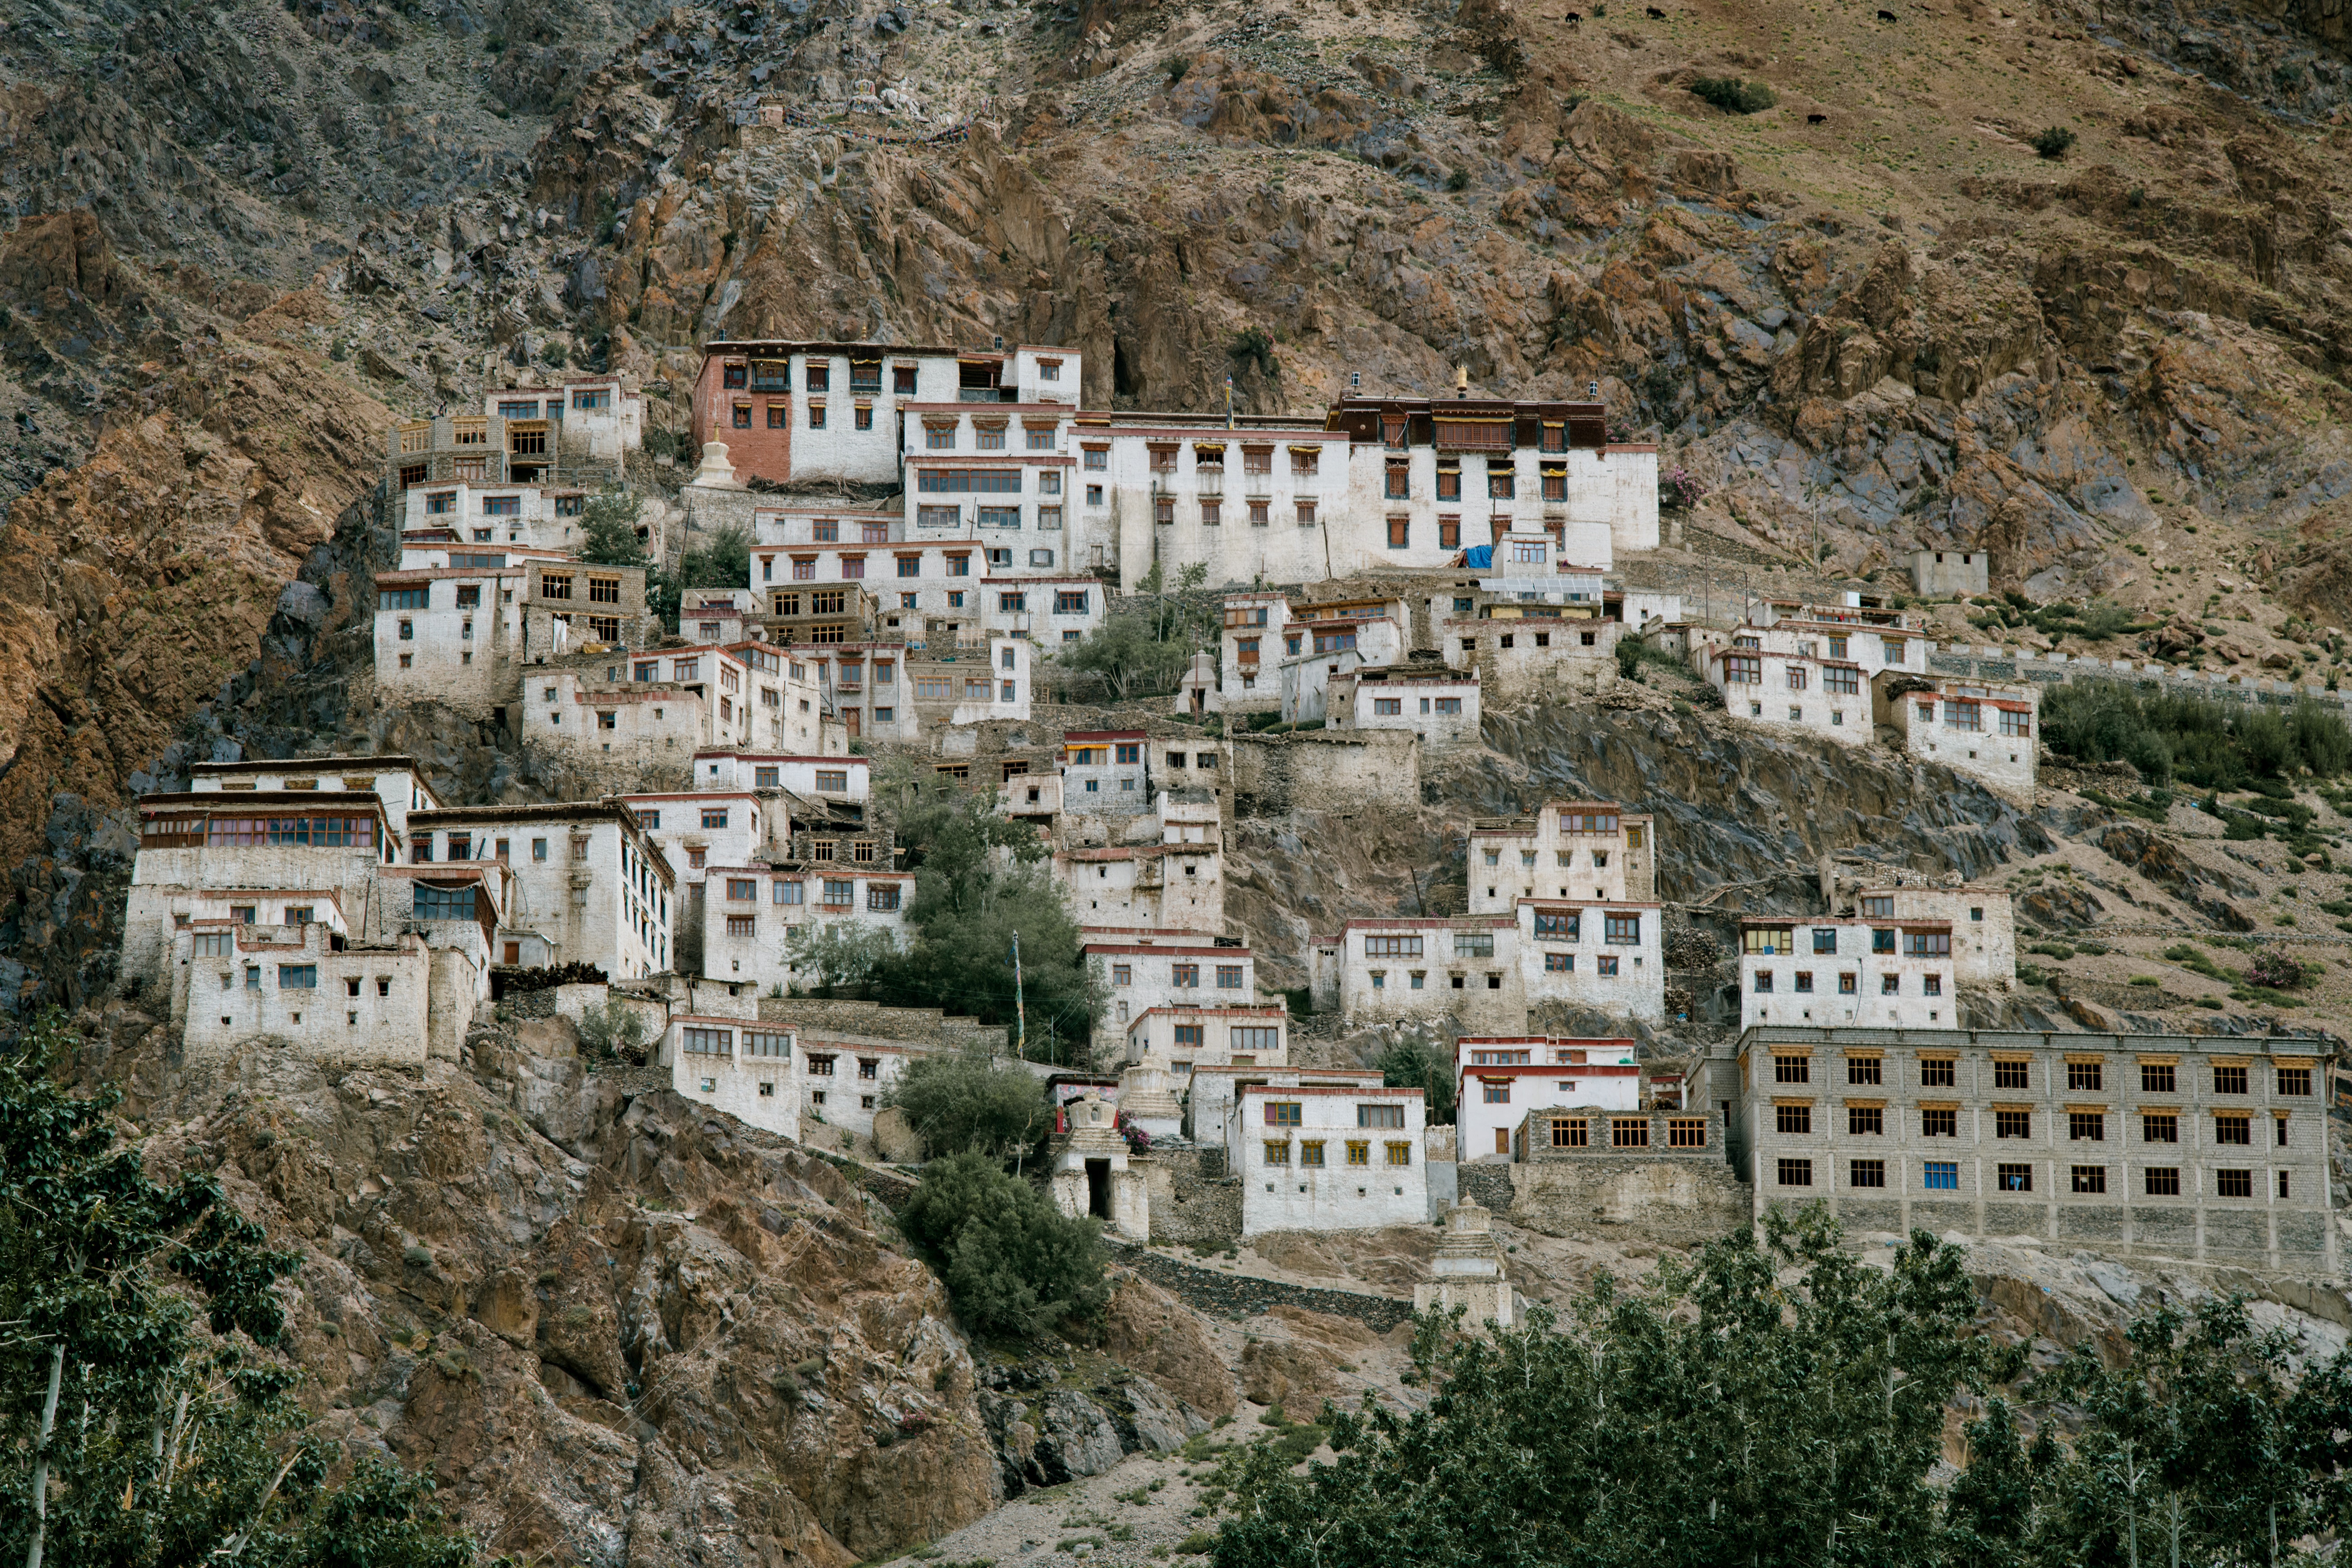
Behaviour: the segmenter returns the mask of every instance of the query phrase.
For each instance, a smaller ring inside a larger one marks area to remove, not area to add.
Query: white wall
[[[179,931],[173,938],[173,1001],[190,1058],[221,1059],[267,1039],[281,1039],[304,1058],[344,1063],[380,1062],[420,1065],[429,1055],[432,954],[420,938],[401,935],[392,945],[332,951],[327,927],[316,924],[299,931],[241,930],[227,935],[231,952],[197,953],[201,932]],[[281,984],[281,970],[308,967],[316,984],[304,987]],[[450,998],[470,1020],[472,996]]]
[[[1467,861],[1469,913],[1496,914],[1512,911],[1521,898],[1598,900],[1645,900],[1654,897],[1654,821],[1648,814],[1625,812],[1613,803],[1549,800],[1524,827],[1475,829],[1470,836]],[[1583,824],[1595,819],[1608,826],[1587,831]]]
[[[1457,1040],[1456,1122],[1460,1156],[1466,1161],[1510,1152],[1509,1137],[1530,1110],[1583,1104],[1615,1110],[1639,1109],[1642,1087],[1641,1070],[1631,1041],[1574,1041],[1539,1037],[1481,1037],[1465,1036]]]
[[[1739,976],[1742,1027],[1763,1024],[1843,1027],[1952,1028],[1958,1018],[1954,964],[1948,956],[1914,956],[1904,952],[1903,933],[1897,931],[1895,952],[1873,952],[1873,924],[1815,921],[1794,927],[1794,952],[1741,952]],[[1831,932],[1835,951],[1816,952],[1816,932]],[[1770,990],[1759,990],[1769,974]]]
[[[1244,1238],[1276,1230],[1347,1230],[1426,1224],[1428,1217],[1423,1093],[1420,1089],[1288,1088],[1253,1085],[1240,1094],[1228,1146],[1229,1167],[1241,1178]],[[1402,1109],[1402,1128],[1360,1126],[1360,1111],[1367,1107]],[[1266,1107],[1272,1103],[1300,1106],[1299,1126],[1267,1125]],[[1349,1164],[1349,1143],[1365,1143],[1367,1164]],[[1307,1164],[1307,1143],[1322,1143],[1323,1164]],[[1288,1158],[1279,1163],[1268,1158],[1268,1144],[1284,1147]],[[1403,1164],[1390,1164],[1391,1145],[1401,1149]]]
[[[1875,706],[1879,721],[1894,726],[1909,755],[1978,779],[2003,796],[2031,805],[2036,786],[2039,689],[2026,683],[2011,686],[1944,680],[1933,690],[1916,690],[1891,697],[1880,691]]]
[[[712,751],[698,752],[694,759],[696,788],[731,793],[778,787],[809,798],[863,803],[870,796],[870,761],[864,757],[836,757],[750,751]],[[772,783],[765,775],[770,768],[776,773]]]
[[[733,1115],[749,1125],[789,1139],[800,1139],[803,1088],[795,1032],[783,1025],[681,1014],[671,1016],[658,1047],[670,1064],[674,1091],[688,1100]],[[686,1050],[687,1030],[699,1030],[698,1043],[724,1046],[719,1052]]]
[[[1336,678],[1326,696],[1328,718],[1332,727],[1361,730],[1390,729],[1410,731],[1434,747],[1476,742],[1480,738],[1482,714],[1479,680],[1392,675],[1378,681],[1359,676]]]

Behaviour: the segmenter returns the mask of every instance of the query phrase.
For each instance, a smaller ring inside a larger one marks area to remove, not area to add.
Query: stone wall
[[[1189,1246],[1206,1250],[1221,1250],[1237,1245],[1242,1227],[1241,1184],[1225,1176],[1224,1150],[1163,1148],[1130,1159],[1130,1169],[1141,1172],[1146,1182],[1151,1241],[1160,1245]]]
[[[1310,731],[1275,734],[1238,734],[1232,737],[1234,807],[1235,816],[1282,816],[1295,808],[1345,812],[1387,808],[1412,810],[1420,805],[1420,741],[1413,733],[1391,731]]]
[[[1280,1304],[1361,1322],[1382,1334],[1412,1320],[1412,1310],[1410,1301],[1349,1291],[1308,1288],[1248,1276],[1226,1274],[1139,1249],[1121,1258],[1138,1274],[1176,1295],[1200,1311],[1235,1320],[1261,1314]]]
[[[1749,1189],[1716,1152],[1699,1158],[1604,1153],[1470,1169],[1507,1171],[1514,1190],[1507,1215],[1513,1222],[1549,1235],[1578,1237],[1608,1227],[1633,1226],[1647,1240],[1679,1246],[1716,1239],[1748,1225],[1753,1212]]]
[[[760,1021],[786,1025],[809,1034],[829,1037],[848,1035],[947,1048],[963,1048],[975,1046],[1001,1055],[1008,1050],[1008,1030],[1003,1026],[983,1026],[971,1018],[949,1016],[938,1009],[890,1007],[870,1002],[854,1000],[763,996],[758,1001]]]

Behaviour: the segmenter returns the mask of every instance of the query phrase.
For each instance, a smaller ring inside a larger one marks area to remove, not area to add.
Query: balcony
[[[1017,389],[996,387],[959,387],[958,399],[959,403],[978,404],[1007,403],[1018,401]]]

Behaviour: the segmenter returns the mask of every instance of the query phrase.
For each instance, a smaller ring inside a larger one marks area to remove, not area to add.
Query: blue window
[[[777,904],[800,904],[803,902],[803,884],[799,881],[779,880],[773,883],[773,901]]]
[[[457,888],[442,888],[418,883],[414,888],[413,917],[419,920],[475,919],[475,888],[469,885]]]
[[[426,499],[426,511],[430,514],[446,514],[453,511],[456,496],[452,490],[430,494]]]
[[[1958,1186],[1957,1163],[1930,1161],[1923,1163],[1923,1185],[1927,1190],[1957,1191]]]
[[[315,989],[317,985],[317,967],[313,964],[279,964],[278,969],[278,984],[280,989]]]
[[[491,516],[519,516],[520,510],[520,497],[517,495],[484,497],[483,515]]]
[[[1834,954],[1837,950],[1837,934],[1834,928],[1814,928],[1812,933],[1813,952],[1818,954]]]
[[[391,589],[380,595],[380,607],[392,610],[411,609],[425,609],[429,607],[429,587]]]

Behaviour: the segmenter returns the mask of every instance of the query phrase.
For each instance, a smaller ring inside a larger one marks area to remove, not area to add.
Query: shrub
[[[1719,109],[1743,115],[1753,114],[1773,107],[1777,102],[1777,96],[1772,89],[1761,83],[1750,83],[1735,77],[1700,77],[1694,79],[1689,89],[1704,100]]]
[[[2075,134],[2068,128],[2053,126],[2045,129],[2030,139],[2030,143],[2042,158],[2051,160],[2062,158],[2076,141]]]
[[[1255,363],[1263,374],[1271,376],[1278,374],[1278,363],[1274,355],[1272,340],[1262,328],[1253,325],[1235,334],[1228,345],[1228,357],[1241,365]]]
[[[1452,1053],[1429,1043],[1399,1040],[1384,1049],[1373,1064],[1381,1071],[1385,1088],[1420,1088],[1425,1092],[1427,1119],[1433,1124],[1448,1124],[1454,1121],[1456,1078]]]
[[[610,997],[604,1003],[584,1006],[580,1026],[581,1043],[592,1059],[616,1059],[631,1065],[642,1065],[646,1058],[646,1024],[640,1013],[626,1005]]]
[[[1658,503],[1662,510],[1683,510],[1694,507],[1705,492],[1695,478],[1685,469],[1677,467],[1672,473],[1660,480],[1658,490]]]
[[[1460,192],[1467,188],[1470,181],[1469,172],[1465,166],[1457,165],[1450,172],[1445,184],[1445,188],[1450,192]]]
[[[1097,1318],[1108,1298],[1096,1223],[1066,1217],[1045,1196],[982,1153],[969,1152],[931,1162],[901,1218],[902,1228],[938,1267],[960,1318],[976,1333],[1033,1336],[1066,1320]]]
[[[2044,697],[2042,710],[2044,741],[2053,750],[2083,762],[2127,761],[2153,784],[2175,775],[2207,788],[2255,788],[2256,781],[2305,771],[2331,777],[2352,767],[2352,734],[2342,717],[2306,700],[2285,710],[2226,704],[2188,692],[2158,691],[2143,695],[2116,681],[2088,681],[2053,687]],[[2261,837],[2258,822],[2244,831],[2246,837]],[[2245,818],[2227,816],[2233,829]]]
[[[2307,983],[2306,971],[2300,961],[2283,952],[2266,951],[2257,953],[2244,972],[2244,978],[2250,984],[2273,990],[2297,990]]]
[[[997,1162],[1018,1161],[1034,1152],[1051,1131],[1053,1107],[1043,1081],[1024,1068],[993,1067],[984,1051],[916,1058],[883,1098],[884,1105],[899,1107],[933,1156],[979,1152]]]

